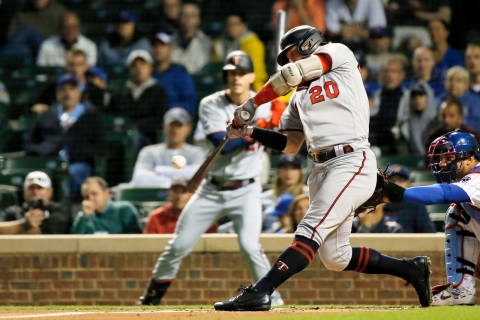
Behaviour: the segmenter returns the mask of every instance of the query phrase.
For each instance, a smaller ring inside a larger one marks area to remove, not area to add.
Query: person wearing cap
[[[157,141],[157,132],[158,124],[162,122],[163,117],[168,108],[168,97],[163,87],[152,77],[153,67],[153,60],[148,50],[139,49],[131,52],[126,59],[126,64],[129,69],[129,79],[121,89],[112,95],[112,100],[109,106],[110,113],[120,116],[125,117],[134,123],[140,132],[140,139],[136,146],[137,152],[145,145],[152,144]]]
[[[253,278],[257,279],[263,276],[270,267],[269,261],[264,254],[259,241],[262,224],[261,190],[260,175],[262,169],[261,158],[263,147],[259,144],[244,138],[230,138],[209,171],[207,176],[185,207],[182,212],[175,230],[175,236],[159,257],[152,273],[153,275],[147,286],[145,293],[139,300],[142,305],[158,305],[176,276],[183,258],[189,254],[203,233],[216,221],[220,218],[230,219],[237,234],[240,249],[248,264]],[[214,93],[202,99],[199,106],[199,118],[209,149],[216,148],[226,137],[226,123],[233,119],[235,109],[255,94],[250,88],[255,78],[252,61],[248,55],[241,51],[234,51],[228,55],[224,63],[224,78],[226,89]],[[270,112],[270,103],[260,106],[256,113],[258,117],[266,117]],[[284,304],[279,294],[275,292],[273,297],[275,305]]]
[[[380,148],[382,155],[395,154],[398,152],[395,142],[395,137],[392,130],[397,121],[400,104],[406,98],[407,92],[401,85],[405,77],[404,62],[402,59],[394,58],[383,63],[379,77],[381,86],[373,95],[373,106],[370,111],[370,140],[373,146]]]
[[[97,46],[93,41],[80,34],[80,21],[77,15],[72,12],[67,12],[63,15],[59,30],[59,34],[50,37],[43,41],[38,54],[36,62],[38,66],[44,67],[48,66],[63,67],[66,65],[66,53],[73,49],[79,49],[85,52],[87,57],[88,65],[93,66],[97,63]]]
[[[187,191],[188,178],[182,175],[173,177],[168,193],[169,202],[162,206],[150,212],[146,225],[143,231],[146,234],[170,234],[174,233],[177,222],[183,209],[191,197],[193,195]],[[210,233],[217,233],[217,224],[214,224],[205,232]]]
[[[112,201],[110,198],[110,190],[106,181],[102,177],[92,176],[85,180],[82,186],[82,192],[83,200],[81,204],[81,209],[76,216],[70,233],[77,234],[91,234],[98,233],[123,234],[142,233],[140,221],[137,210],[130,202],[124,201]]]
[[[203,67],[209,63],[211,52],[211,40],[200,28],[200,7],[195,3],[189,2],[182,5],[180,13],[180,29],[173,34],[172,41],[173,54],[172,55],[172,61],[184,66],[190,75],[198,73]]]
[[[290,194],[282,194],[278,199],[276,205],[272,210],[265,212],[263,222],[262,233],[283,233],[288,219],[286,216],[295,197]]]
[[[32,128],[27,137],[25,144],[25,150],[28,155],[37,156],[58,156],[69,163],[68,167],[71,182],[70,189],[72,199],[76,199],[79,195],[81,185],[86,178],[91,175],[94,168],[95,157],[103,154],[105,143],[105,134],[101,117],[90,105],[81,102],[81,93],[78,80],[74,75],[66,74],[57,79],[57,102],[51,106],[49,111],[43,112],[36,118]]]
[[[197,113],[197,105],[195,93],[195,86],[192,78],[185,69],[185,68],[178,64],[172,63],[172,40],[171,35],[165,32],[156,32],[152,38],[152,54],[154,62],[154,71],[153,76],[157,81],[165,90],[168,96],[169,106],[170,108],[177,107],[182,107],[183,108],[193,115]]]
[[[384,206],[383,210],[383,214],[398,223],[402,227],[400,232],[407,233],[432,233],[436,232],[435,228],[431,220],[425,205],[403,201],[398,203],[389,203]],[[405,166],[397,164],[391,164],[385,173],[391,183],[395,183],[404,188],[410,188],[410,172]]]
[[[279,198],[283,194],[290,194],[294,196],[308,193],[308,188],[304,182],[304,175],[302,169],[302,159],[299,155],[281,154],[277,166],[277,170],[273,182],[272,188],[267,190],[262,193],[262,199],[263,211],[265,212],[272,211]]]
[[[140,33],[136,27],[137,17],[133,12],[125,11],[121,11],[116,18],[116,22],[117,24],[114,31],[108,34],[107,39],[105,39],[100,43],[99,48],[98,65],[123,65],[131,52],[135,50],[143,50],[150,51],[150,46],[149,41]]]
[[[213,42],[213,47],[214,59],[218,61],[223,61],[230,52],[237,50],[243,51],[251,57],[254,65],[255,79],[253,87],[257,92],[264,85],[267,79],[265,60],[265,46],[255,33],[248,29],[245,13],[237,10],[227,14],[226,21],[225,35]]]
[[[188,144],[186,140],[191,131],[191,117],[185,109],[181,108],[173,108],[166,113],[163,120],[163,130],[165,138],[165,142],[147,146],[141,149],[135,165],[131,184],[136,187],[150,187],[169,188],[173,177],[177,175],[182,175],[190,179],[202,163],[205,158],[205,152],[202,148]],[[177,169],[172,165],[172,158],[177,155],[181,155],[187,160],[187,164],[183,168]]]
[[[13,234],[17,233],[26,234],[68,234],[72,223],[72,217],[67,206],[63,205],[52,200],[53,191],[51,179],[47,174],[41,171],[32,171],[25,177],[23,193],[24,197],[24,201],[22,205],[13,205],[5,209],[0,220],[9,222],[0,223],[0,234]]]
[[[399,106],[397,122],[395,126],[394,131],[399,133],[399,139],[407,142],[408,150],[411,154],[421,155],[425,155],[424,141],[425,137],[428,133],[429,125],[436,116],[437,114],[437,110],[433,101],[429,100],[428,85],[420,82],[411,88],[407,94],[405,99],[401,101]]]
[[[381,204],[376,207],[374,211],[369,213],[363,212],[354,218],[352,225],[352,233],[399,233],[403,232],[402,226],[392,218],[384,214],[384,210],[385,204]]]
[[[105,90],[88,81],[87,76],[89,68],[87,60],[87,54],[81,49],[74,48],[66,53],[66,61],[65,74],[73,74],[77,79],[82,96],[81,99],[83,103],[87,103],[99,108],[103,107],[103,97]],[[51,81],[49,85],[42,91],[31,108],[32,112],[36,114],[49,110],[50,105],[54,103],[56,99],[57,81]]]

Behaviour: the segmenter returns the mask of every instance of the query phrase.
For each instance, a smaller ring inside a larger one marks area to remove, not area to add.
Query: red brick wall
[[[0,305],[73,305],[132,305],[142,292],[158,255],[152,253],[58,254],[27,254],[0,254]],[[339,273],[325,270],[318,258],[308,268],[282,285],[280,290],[287,304],[417,304],[417,298],[412,286],[404,287],[404,281],[390,276],[359,274],[352,272],[343,272]],[[208,304],[227,298],[236,293],[237,286],[250,284],[251,280],[246,264],[238,253],[193,253],[185,258],[179,272],[178,277],[165,297],[164,304]],[[444,283],[444,272],[443,253],[424,252],[432,258],[432,284]],[[407,252],[402,254],[396,253],[396,257],[413,256]],[[278,254],[268,254],[272,262]]]

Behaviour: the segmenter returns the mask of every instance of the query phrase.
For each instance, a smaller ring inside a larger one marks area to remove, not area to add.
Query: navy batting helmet
[[[325,43],[325,39],[323,34],[317,29],[313,27],[307,25],[303,25],[291,29],[284,34],[280,42],[280,49],[282,50],[279,54],[277,58],[277,63],[282,66],[288,63],[287,52],[290,48],[296,45],[299,53],[305,56],[312,54],[321,44]]]
[[[480,146],[473,134],[466,132],[456,130],[439,137],[430,144],[427,154],[430,166],[439,183],[450,183],[456,179],[457,167],[457,162],[468,158],[474,156],[480,159]]]
[[[232,52],[228,54],[225,60],[223,68],[223,71],[235,70],[239,69],[251,72],[255,71],[254,70],[253,63],[249,55],[242,51],[238,50]]]

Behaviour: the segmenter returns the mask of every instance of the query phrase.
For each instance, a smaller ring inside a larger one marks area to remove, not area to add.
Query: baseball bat
[[[227,143],[230,139],[227,134],[217,147],[210,153],[202,164],[189,181],[186,188],[188,192],[193,193],[197,190],[198,187],[206,176],[207,176],[208,172],[216,160],[216,159]]]

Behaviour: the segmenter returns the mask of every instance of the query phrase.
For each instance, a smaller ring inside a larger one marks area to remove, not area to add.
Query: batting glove
[[[247,126],[235,127],[232,122],[227,128],[227,135],[232,138],[236,138],[241,137],[249,139],[251,137],[254,128],[251,126]]]
[[[254,117],[256,109],[255,107],[256,105],[254,98],[250,98],[240,107],[235,110],[234,114],[234,118],[232,121],[232,125],[235,127],[241,127],[247,125],[251,123]]]

